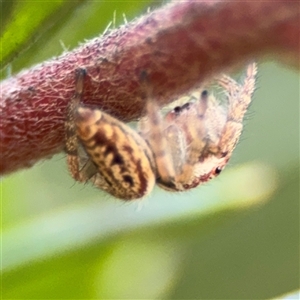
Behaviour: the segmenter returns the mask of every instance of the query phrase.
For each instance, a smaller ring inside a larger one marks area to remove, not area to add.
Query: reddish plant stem
[[[224,2],[209,0],[204,2],[185,1],[169,4],[129,24],[90,41],[76,49],[61,56],[36,66],[6,80],[1,83],[0,111],[1,115],[0,130],[0,174],[8,173],[31,165],[40,159],[50,156],[62,150],[64,142],[64,125],[67,104],[74,92],[74,73],[76,68],[81,67],[86,68],[88,74],[85,81],[84,103],[96,105],[126,122],[140,116],[142,111],[146,94],[141,83],[141,74],[146,71],[153,97],[162,105],[172,101],[175,97],[188,91],[214,74],[227,68],[239,65],[267,54],[276,55],[295,64],[299,63],[299,45],[300,21],[299,2],[284,1],[280,2],[268,1],[236,1]]]

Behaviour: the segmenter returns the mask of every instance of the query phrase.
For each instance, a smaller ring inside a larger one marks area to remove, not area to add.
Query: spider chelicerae
[[[122,200],[130,200],[142,198],[150,193],[156,183],[164,189],[171,191],[184,191],[195,187],[210,180],[220,174],[230,158],[242,132],[244,116],[250,103],[255,87],[255,79],[257,68],[255,62],[247,66],[246,76],[241,85],[228,76],[222,75],[216,79],[217,84],[224,89],[228,103],[224,106],[211,94],[204,89],[194,101],[189,101],[172,109],[163,116],[155,101],[147,99],[146,108],[146,116],[139,121],[138,132],[122,122],[99,109],[84,107],[81,103],[85,73],[85,69],[77,69],[76,74],[75,93],[69,104],[67,118],[65,123],[67,160],[69,169],[73,178],[78,181],[83,182],[91,181],[95,186]]]

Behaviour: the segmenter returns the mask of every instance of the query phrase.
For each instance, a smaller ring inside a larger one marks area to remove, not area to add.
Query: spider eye
[[[206,98],[208,95],[208,91],[207,90],[203,90],[201,94],[201,98]]]
[[[217,175],[221,173],[222,169],[221,167],[217,167],[215,170],[215,174]]]
[[[177,115],[182,111],[182,107],[180,106],[176,106],[174,109],[175,114],[177,114]]]

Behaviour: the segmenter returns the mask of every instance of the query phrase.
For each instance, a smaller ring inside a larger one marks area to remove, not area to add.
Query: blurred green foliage
[[[266,63],[260,62],[259,67],[259,77],[253,103],[247,115],[246,125],[242,138],[226,171],[217,179],[204,186],[185,193],[172,194],[156,189],[152,195],[141,203],[123,203],[88,185],[75,184],[66,170],[65,155],[58,155],[33,167],[3,178],[1,186],[2,234],[2,299],[178,299],[259,299],[275,297],[299,288],[299,74],[271,62]],[[9,34],[11,38],[5,49],[7,56],[1,57],[6,64],[10,55],[27,47],[33,39],[39,38],[30,48],[20,54],[2,73],[15,72],[63,52],[62,44],[67,48],[74,48],[80,41],[100,35],[116,14],[116,24],[123,24],[123,12],[129,20],[146,11],[148,6],[155,7],[160,3],[122,1],[116,2],[96,1],[58,2],[38,1],[12,1],[8,4],[1,3],[4,17],[1,30],[2,40]],[[22,28],[22,38],[18,39],[13,32],[18,32],[17,20]],[[37,12],[41,4],[44,16]]]

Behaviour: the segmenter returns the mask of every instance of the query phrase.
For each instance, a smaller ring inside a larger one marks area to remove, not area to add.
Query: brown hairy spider
[[[150,193],[156,183],[164,189],[171,191],[184,191],[195,187],[219,175],[229,160],[242,132],[244,116],[250,103],[255,88],[256,64],[252,63],[247,68],[246,76],[242,84],[225,75],[217,79],[217,84],[224,89],[227,97],[227,106],[222,105],[204,89],[196,100],[188,102],[171,110],[163,117],[155,101],[147,99],[146,108],[146,117],[139,120],[139,132],[99,109],[83,107],[81,103],[85,70],[81,69],[76,70],[76,79],[75,94],[69,105],[65,126],[66,134],[66,147],[68,167],[74,179],[81,182],[92,181],[94,185],[123,200],[130,200],[142,198]]]

